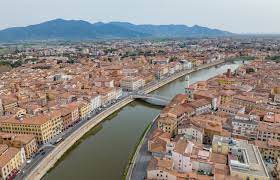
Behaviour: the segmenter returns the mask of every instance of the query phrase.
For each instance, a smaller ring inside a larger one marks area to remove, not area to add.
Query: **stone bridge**
[[[170,101],[170,99],[168,98],[157,95],[151,94],[135,94],[131,96],[133,97],[131,98],[136,99],[140,99],[148,103],[159,106],[166,106]]]

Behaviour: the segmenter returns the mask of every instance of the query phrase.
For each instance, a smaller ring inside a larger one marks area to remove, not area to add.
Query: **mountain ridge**
[[[0,41],[20,41],[43,40],[83,40],[106,39],[119,39],[142,38],[173,38],[196,37],[230,36],[234,34],[228,31],[224,31],[217,29],[213,29],[196,25],[190,27],[190,26],[180,24],[158,25],[146,24],[138,25],[127,22],[123,22],[115,21],[107,23],[100,22],[92,23],[86,21],[80,20],[75,20],[53,19],[55,20],[46,21],[38,24],[21,27],[14,27],[5,29],[0,31]]]

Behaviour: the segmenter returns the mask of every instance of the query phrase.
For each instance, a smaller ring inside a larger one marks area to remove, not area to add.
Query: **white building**
[[[211,112],[211,108],[212,106],[211,102],[208,101],[204,99],[199,99],[194,101],[188,104],[190,105],[190,106],[195,109],[196,115],[199,115]]]
[[[174,165],[174,169],[178,171],[179,172],[183,172],[185,173],[192,172],[192,164],[190,158],[193,148],[194,144],[192,142],[184,140],[182,137],[175,145],[175,147],[173,151],[172,152],[172,158]]]
[[[235,135],[241,136],[249,140],[255,140],[257,137],[257,131],[258,123],[256,122],[256,118],[253,116],[242,114],[238,114],[231,120],[232,124],[232,130],[233,128],[232,134]]]
[[[201,128],[194,125],[190,123],[186,123],[182,122],[183,123],[178,126],[178,134],[181,135],[185,135],[183,136],[187,138],[187,139],[192,141],[195,142],[199,143],[203,143],[203,136],[204,130]]]
[[[188,69],[192,69],[192,62],[191,62],[187,60],[180,60],[181,64],[182,62],[183,69],[186,69],[184,70]]]
[[[121,82],[121,88],[126,91],[133,91],[137,90],[145,85],[145,81],[141,78],[137,77],[126,77],[122,79]]]
[[[101,96],[99,95],[95,95],[97,96],[92,97],[90,101],[91,103],[91,107],[92,111],[100,107],[101,105]]]

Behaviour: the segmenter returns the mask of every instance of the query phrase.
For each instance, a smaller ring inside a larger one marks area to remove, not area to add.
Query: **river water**
[[[89,132],[72,147],[49,173],[44,176],[43,180],[74,180],[78,179],[83,180],[117,180],[122,178],[123,171],[134,148],[146,127],[159,113],[161,109],[139,101],[135,101],[121,109],[107,118],[100,124]],[[234,62],[236,63],[227,64],[203,70],[190,74],[190,83],[194,83],[198,81],[204,80],[225,72],[229,67],[233,70],[239,66],[241,62]],[[184,77],[183,77],[168,84],[153,92],[155,94],[162,96],[170,97],[170,98],[179,93],[184,93],[184,90],[186,82]]]

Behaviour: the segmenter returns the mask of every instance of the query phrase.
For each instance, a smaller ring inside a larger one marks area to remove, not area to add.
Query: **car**
[[[29,159],[25,162],[28,164],[29,164],[33,161],[30,159]]]
[[[60,143],[63,139],[62,137],[61,137],[57,139],[54,144],[56,144]]]
[[[44,150],[41,154],[41,155],[45,155],[46,152]]]

